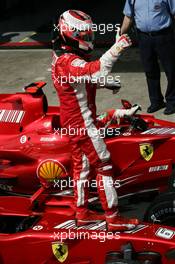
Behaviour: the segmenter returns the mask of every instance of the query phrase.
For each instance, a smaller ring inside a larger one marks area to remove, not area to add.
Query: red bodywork
[[[40,184],[37,174],[40,165],[47,163],[48,160],[53,163],[58,163],[64,168],[63,177],[71,176],[71,155],[68,136],[60,136],[59,107],[48,106],[46,97],[42,91],[42,87],[45,83],[34,83],[34,87],[28,86],[25,93],[7,94],[0,95],[0,123],[1,127],[0,144],[0,189],[9,193],[31,194],[37,190]],[[167,183],[172,171],[172,166],[175,162],[175,123],[157,120],[151,115],[138,115],[138,117],[146,121],[148,128],[146,132],[142,132],[136,129],[129,131],[130,123],[124,120],[120,125],[121,131],[120,135],[107,138],[105,140],[112,157],[115,173],[116,184],[120,196],[126,195],[139,192],[143,192],[152,190],[163,191],[167,188]],[[148,162],[141,153],[141,149],[148,146],[144,144],[149,144],[149,151],[153,151]],[[58,192],[58,188],[54,188],[54,192]],[[112,128],[119,128],[117,124]]]
[[[143,222],[133,230],[125,233],[109,233],[106,229],[106,221],[101,221],[98,225],[96,223],[79,228],[76,227],[76,223],[74,218],[75,212],[73,206],[73,197],[60,197],[54,198],[50,196],[39,207],[34,203],[29,207],[30,199],[22,197],[14,197],[13,199],[10,197],[3,197],[0,201],[1,208],[4,207],[3,214],[1,211],[0,243],[0,264],[52,264],[60,263],[60,252],[55,255],[52,248],[54,244],[58,252],[60,245],[67,248],[64,252],[62,249],[62,255],[66,258],[62,261],[66,264],[99,264],[122,263],[128,262],[110,262],[113,254],[116,259],[116,253],[122,257],[122,247],[129,243],[133,246],[133,259],[142,260],[144,255],[150,255],[155,254],[159,256],[159,260],[155,262],[131,262],[136,263],[171,264],[175,263],[175,228],[164,227],[159,225],[150,225]],[[19,214],[13,214],[13,209],[9,207],[9,204],[19,210]]]
[[[37,174],[42,174],[49,179],[54,176],[53,169],[57,168],[61,177],[71,177],[71,157],[68,136],[61,137],[59,133],[60,126],[59,119],[59,107],[48,107],[46,98],[41,89],[44,83],[37,83],[37,90],[34,89],[36,84],[25,93],[20,93],[13,95],[0,95],[0,117],[1,127],[0,156],[1,160],[0,171],[0,185],[3,190],[10,193],[21,193],[29,194],[34,193],[31,197],[19,196],[1,196],[0,201],[0,264],[50,264],[54,263],[77,264],[106,264],[115,263],[113,258],[122,258],[123,247],[129,243],[132,244],[134,254],[133,259],[139,260],[144,259],[144,255],[158,254],[160,258],[157,262],[145,262],[160,264],[175,264],[175,228],[163,227],[159,225],[151,225],[143,222],[134,230],[127,233],[119,233],[113,234],[106,232],[106,221],[77,229],[75,219],[75,209],[72,195],[58,195],[48,194],[44,187],[39,188],[40,184]],[[148,128],[143,133],[137,129],[132,129],[128,120],[123,120],[120,126],[120,135],[105,139],[111,154],[115,170],[115,177],[119,184],[118,189],[120,196],[124,196],[139,192],[143,192],[152,190],[163,191],[167,189],[167,183],[170,177],[175,161],[174,147],[175,143],[175,124],[155,119],[152,115],[137,115],[147,123]],[[82,232],[86,232],[84,236],[82,240]],[[116,124],[111,126],[118,127]]]

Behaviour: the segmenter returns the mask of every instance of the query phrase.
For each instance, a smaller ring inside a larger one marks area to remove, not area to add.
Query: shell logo
[[[53,181],[58,178],[66,174],[67,174],[66,171],[65,167],[59,162],[56,160],[45,160],[40,163],[37,169],[37,175],[38,177],[48,181],[50,182]]]

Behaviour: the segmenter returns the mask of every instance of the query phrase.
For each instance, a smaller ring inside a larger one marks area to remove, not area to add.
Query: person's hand
[[[141,106],[139,105],[135,105],[129,109],[116,109],[114,113],[113,117],[117,119],[118,118],[122,118],[126,116],[131,116],[135,114],[138,110],[141,110]]]
[[[140,111],[142,111],[142,109],[141,105],[135,104],[132,106],[132,108],[137,107],[137,111],[136,112],[139,110]]]
[[[119,53],[120,53],[124,50],[128,48],[132,45],[132,42],[129,36],[126,34],[120,36],[119,33],[117,33],[116,38],[116,48],[118,52]]]

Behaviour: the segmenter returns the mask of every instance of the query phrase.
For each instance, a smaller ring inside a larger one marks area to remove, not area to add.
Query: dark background
[[[48,35],[52,28],[52,19],[56,14],[57,16],[63,12],[68,9],[77,9],[81,10],[90,14],[94,22],[98,24],[103,23],[107,24],[110,23],[114,24],[121,23],[123,17],[122,12],[125,0],[108,0],[104,1],[96,0],[51,0],[47,1],[39,0],[0,0],[0,42],[7,42],[14,38],[13,37],[18,35],[18,32],[34,31],[39,33],[32,37],[34,41],[39,41],[44,39],[41,38],[49,38],[44,35],[46,32]],[[97,41],[111,42],[114,38],[114,33],[109,32],[104,35],[97,32],[96,37]],[[6,34],[6,32],[11,32],[10,34]]]
[[[117,15],[119,20],[121,19],[121,12],[125,1],[123,0],[108,0],[104,1],[96,0],[61,0],[63,1],[57,0],[44,1],[42,0],[26,0],[28,1],[20,0],[1,0],[0,2],[0,6],[1,20],[5,17],[12,16],[16,14],[21,15],[19,14],[24,14],[26,12],[32,12],[30,13],[36,12],[40,13],[43,9],[48,9],[48,11],[52,10],[53,14],[54,14],[56,10],[60,11],[60,13],[66,10],[67,9],[81,9],[81,10],[91,14],[93,18],[103,21],[103,17],[105,19],[112,20],[116,22]]]

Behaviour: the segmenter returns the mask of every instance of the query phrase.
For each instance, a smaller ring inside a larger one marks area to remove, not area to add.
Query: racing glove
[[[113,118],[117,118],[116,119],[125,117],[126,116],[131,116],[135,114],[138,110],[141,110],[141,106],[139,105],[135,105],[129,109],[116,109],[113,115]]]
[[[104,54],[107,56],[111,56],[112,54],[113,59],[116,60],[116,56],[118,58],[121,54],[121,53],[132,45],[132,44],[131,40],[127,34],[123,34],[125,35],[117,36],[116,41],[116,43]]]
[[[117,52],[120,54],[120,53],[131,46],[132,44],[130,37],[126,34],[120,36],[118,33],[116,36],[116,43],[113,45],[116,45]]]
[[[103,75],[106,76],[111,70],[113,66],[113,65],[117,60],[123,51],[128,48],[132,45],[132,43],[128,35],[124,34],[126,35],[119,36],[116,38],[116,42],[105,54],[104,53],[100,59]]]
[[[129,109],[116,109],[108,110],[107,112],[103,113],[102,114],[98,116],[97,121],[97,125],[100,127],[105,127],[109,126],[114,120],[116,123],[116,120],[119,125],[120,123],[120,119],[125,117],[126,116],[131,116],[135,114],[138,110],[141,110],[141,106],[139,105],[135,105]]]

